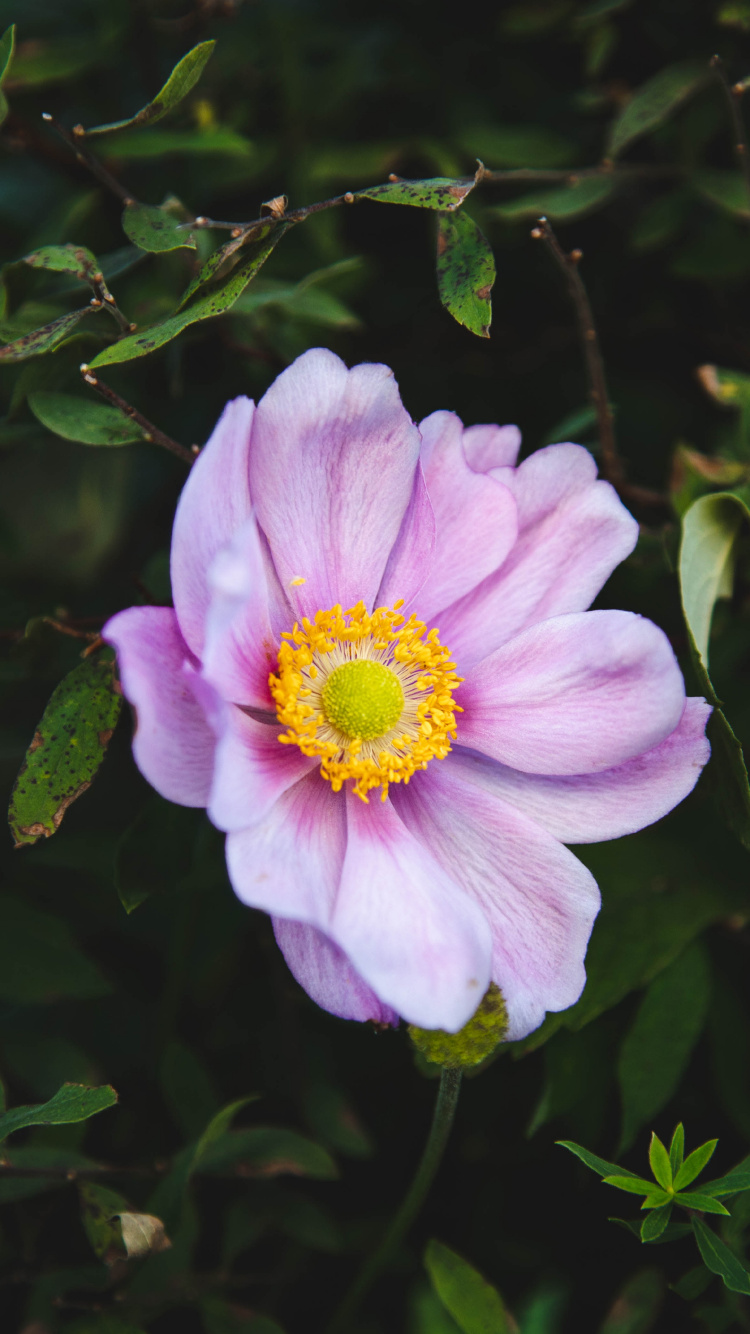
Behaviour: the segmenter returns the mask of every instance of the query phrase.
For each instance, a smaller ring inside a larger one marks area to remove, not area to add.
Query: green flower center
[[[404,708],[404,693],[397,675],[381,662],[366,658],[359,658],[343,664],[331,672],[322,691],[321,701],[327,721],[348,739],[372,740],[385,734],[397,724]]]

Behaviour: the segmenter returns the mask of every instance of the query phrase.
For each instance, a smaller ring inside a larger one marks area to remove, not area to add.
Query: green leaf
[[[651,1121],[669,1101],[679,1084],[705,1024],[710,997],[710,971],[705,951],[697,944],[693,944],[651,982],[623,1041],[617,1061],[617,1073],[622,1099],[622,1130],[618,1154],[630,1147],[640,1129]]]
[[[117,138],[106,145],[107,156],[115,159],[140,160],[169,156],[214,157],[220,155],[237,158],[252,158],[258,155],[254,143],[237,131],[227,126],[216,126],[211,128],[199,128],[183,130],[158,129],[145,131],[138,129],[118,133]]]
[[[109,994],[112,989],[97,967],[79,948],[65,922],[53,914],[42,911],[21,898],[7,893],[0,895],[0,998],[18,1004],[49,1004],[61,999],[91,999]]]
[[[177,806],[154,794],[119,840],[115,852],[115,883],[120,900],[129,914],[151,895],[174,891],[191,867],[200,820],[194,809]]]
[[[679,1192],[675,1198],[675,1202],[686,1207],[699,1211],[723,1215],[729,1215],[729,1211],[717,1200],[701,1192]]]
[[[28,395],[28,404],[35,417],[49,430],[60,437],[90,445],[118,446],[144,439],[143,431],[122,413],[107,404],[93,401],[80,395],[40,391]]]
[[[79,1198],[81,1207],[81,1220],[88,1239],[97,1257],[108,1264],[125,1257],[126,1252],[118,1215],[122,1211],[128,1209],[128,1203],[123,1196],[109,1188],[90,1182],[81,1182],[78,1187]]]
[[[692,1152],[680,1167],[674,1179],[675,1189],[679,1191],[696,1179],[710,1160],[718,1143],[718,1139],[713,1139],[705,1143]]]
[[[509,202],[489,208],[488,213],[505,221],[511,222],[544,216],[554,221],[564,222],[585,216],[608,203],[618,190],[620,184],[612,174],[603,173],[579,179],[570,178],[572,183],[564,187],[532,192]]]
[[[707,1268],[713,1273],[718,1275],[730,1290],[750,1296],[750,1275],[742,1263],[707,1225],[694,1216],[691,1223],[701,1256]]]
[[[663,1189],[668,1190],[672,1184],[672,1173],[669,1155],[664,1145],[657,1135],[652,1132],[649,1150],[649,1161],[654,1177]]]
[[[400,180],[357,191],[354,196],[355,199],[368,199],[386,203],[406,205],[440,211],[454,211],[460,206],[476,184],[477,177],[458,179],[438,177],[426,180]]]
[[[126,205],[122,219],[123,229],[130,240],[142,250],[154,253],[170,251],[180,248],[197,248],[192,233],[184,227],[184,219],[180,213],[171,210],[166,206],[154,206],[136,203]]]
[[[438,289],[442,303],[456,321],[480,337],[489,337],[492,314],[491,307],[491,291],[496,275],[494,258],[488,242],[474,220],[467,213],[461,212],[437,215],[437,275]]]
[[[671,1290],[687,1301],[693,1301],[703,1293],[712,1281],[712,1276],[705,1266],[700,1264],[689,1271],[674,1283],[670,1285]]]
[[[94,313],[98,313],[97,309],[88,305],[63,315],[47,324],[11,341],[0,347],[0,361],[13,362],[44,354],[56,347],[85,316]]]
[[[464,1334],[510,1334],[512,1326],[500,1294],[474,1267],[442,1243],[432,1239],[426,1247],[424,1262],[434,1289],[444,1306],[453,1317]]]
[[[568,166],[575,158],[577,149],[574,144],[551,128],[531,125],[478,125],[461,132],[457,142],[469,153],[480,158],[494,167],[517,168],[558,168]]]
[[[660,1188],[651,1192],[641,1204],[641,1210],[658,1209],[673,1199],[669,1192]]]
[[[694,173],[690,178],[690,182],[700,195],[727,213],[750,221],[750,195],[744,175],[738,171],[705,168]]]
[[[704,1194],[709,1194],[714,1197],[725,1197],[743,1192],[750,1189],[750,1157],[748,1157],[734,1169],[722,1177],[703,1184],[702,1189]]]
[[[664,1278],[659,1270],[649,1268],[640,1271],[631,1277],[619,1291],[604,1321],[599,1328],[598,1334],[646,1334],[654,1328],[664,1297]]]
[[[228,311],[277,245],[287,228],[282,225],[275,228],[272,234],[263,241],[247,247],[246,255],[229,276],[216,287],[168,318],[145,330],[126,337],[100,352],[89,364],[93,370],[103,365],[126,361],[144,356],[169,342],[185,329],[194,323],[223,314]]]
[[[709,81],[711,76],[706,62],[689,61],[666,67],[637,89],[632,98],[615,120],[611,128],[607,149],[607,156],[614,158],[637,139],[659,126],[681,105]]]
[[[618,1165],[602,1159],[574,1142],[561,1140],[556,1142],[559,1146],[564,1147],[577,1156],[584,1164],[603,1178],[614,1176],[628,1178],[638,1182],[642,1180]],[[646,1183],[649,1190],[651,1189],[651,1183]]]
[[[202,42],[187,53],[174,68],[167,81],[154,99],[132,117],[122,120],[93,127],[82,132],[82,136],[88,137],[113,132],[121,129],[155,123],[181,102],[197,83],[216,44],[214,40]]]
[[[17,1130],[37,1125],[58,1125],[84,1121],[117,1103],[118,1095],[109,1084],[93,1088],[74,1084],[65,1084],[44,1104],[14,1107],[0,1116],[0,1141]]]
[[[0,39],[0,126],[8,115],[8,104],[7,99],[2,89],[4,81],[10,67],[14,52],[15,38],[15,25],[11,25],[5,31]]]
[[[744,846],[750,848],[750,785],[741,745],[724,714],[709,675],[708,658],[709,634],[714,605],[718,597],[731,595],[735,545],[742,521],[750,518],[748,506],[739,495],[729,492],[700,496],[683,516],[679,569],[683,610],[687,624],[694,668],[708,700],[714,707],[708,730],[715,762],[720,802],[726,820]]]
[[[670,1201],[647,1214],[641,1226],[640,1235],[642,1242],[646,1243],[654,1241],[663,1234],[669,1222],[674,1204]]]
[[[642,1195],[648,1195],[654,1192],[654,1182],[640,1177],[619,1174],[604,1176],[603,1182],[630,1193]]]
[[[680,580],[684,614],[703,668],[708,672],[709,631],[715,603],[718,598],[731,595],[734,548],[743,517],[750,518],[750,513],[741,499],[729,492],[702,496],[692,505],[683,518],[683,531],[680,555]]]
[[[23,262],[31,267],[45,269],[56,272],[70,272],[83,281],[90,281],[100,270],[99,264],[93,253],[85,247],[71,244],[45,246],[25,256]]]
[[[226,244],[217,248],[208,258],[186,288],[182,295],[177,310],[181,311],[188,303],[195,292],[213,279],[224,264],[244,246],[244,241],[241,236],[229,240]],[[256,246],[270,236],[274,230],[273,225],[270,221],[258,233],[255,240],[252,244]]]
[[[682,1166],[684,1157],[684,1126],[680,1122],[674,1130],[670,1146],[670,1162],[674,1179]]]
[[[246,1129],[222,1133],[204,1152],[196,1169],[200,1172],[222,1172],[241,1164],[241,1175],[266,1178],[286,1174],[326,1180],[336,1179],[339,1174],[335,1162],[326,1149],[294,1131],[271,1126],[256,1126]]]
[[[89,786],[104,757],[121,709],[122,697],[115,687],[112,661],[101,655],[88,658],[73,669],[53,692],[17,778],[11,798],[9,820],[17,847],[56,833],[68,808]]]

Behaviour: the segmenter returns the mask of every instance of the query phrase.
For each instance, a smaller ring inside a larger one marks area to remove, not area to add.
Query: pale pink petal
[[[269,675],[277,666],[278,642],[271,629],[266,571],[261,538],[255,519],[251,516],[235,536],[231,544],[216,555],[209,571],[211,599],[207,617],[207,631],[203,657],[203,675],[227,701],[273,711],[274,707],[268,684]]]
[[[171,574],[174,603],[183,636],[194,653],[200,657],[205,637],[205,620],[209,602],[208,571],[216,554],[228,543],[250,514],[248,455],[254,408],[253,402],[246,398],[238,398],[228,403],[210,438],[193,465],[178,502],[173,530],[171,557]]]
[[[460,686],[456,697],[464,712],[458,717],[458,742],[524,772],[540,774],[589,774],[611,768],[658,745],[674,730],[683,714],[685,696],[682,675],[665,634],[649,620],[629,612],[602,610],[552,618],[522,632],[479,664]]]
[[[233,705],[225,706],[222,725],[216,747],[214,773],[207,811],[213,823],[224,831],[244,830],[262,821],[283,793],[320,762],[303,755],[297,746],[280,743],[278,738],[283,729],[275,719],[271,722],[258,721]]]
[[[397,1026],[399,1017],[391,1008],[383,1004],[358,974],[345,955],[334,942],[314,927],[304,923],[276,917],[272,920],[277,942],[294,977],[317,1004],[340,1018]]]
[[[486,790],[519,810],[562,842],[576,844],[596,842],[623,837],[659,820],[681,802],[693,788],[711,752],[704,730],[712,708],[701,698],[687,698],[683,715],[675,730],[657,746],[616,767],[591,774],[560,777],[525,773],[506,767],[475,753],[455,748],[450,759],[463,766]]]
[[[192,688],[195,662],[181,635],[175,613],[171,608],[151,607],[132,607],[113,616],[102,629],[102,637],[116,649],[123,694],[134,708],[136,717],[133,751],[136,763],[146,779],[167,800],[186,806],[204,807],[207,803],[213,772],[215,738]]]
[[[371,609],[411,496],[420,443],[419,433],[401,404],[394,376],[387,367],[365,364],[350,370],[333,353],[315,348],[300,357],[277,378],[258,405],[254,422],[250,463],[251,487],[259,523],[266,535],[280,580],[297,614],[313,616],[317,610],[340,603],[345,609],[362,599]],[[297,578],[307,581],[297,587],[291,582]]]
[[[260,821],[247,828],[229,834],[226,841],[227,866],[231,882],[239,898],[249,906],[326,929],[329,922],[338,891],[346,846],[346,811],[343,793],[335,793],[318,772],[310,772],[286,791]]]
[[[341,947],[358,973],[381,999],[412,1024],[455,1031],[470,1018],[488,987],[491,943],[488,925],[478,904],[467,896],[401,822],[390,803],[373,799],[367,805],[347,791],[347,845],[340,885],[327,934]]]
[[[422,467],[419,463],[415,471],[413,491],[399,534],[389,556],[381,585],[376,598],[377,605],[391,607],[397,601],[403,601],[405,609],[409,609],[428,576],[434,557],[436,530],[434,513],[427,490]]]
[[[440,615],[441,640],[448,644],[463,673],[525,627],[546,618],[587,609],[615,567],[635,548],[639,528],[608,483],[596,480],[596,465],[590,454],[578,445],[566,444],[546,447],[529,456],[517,469],[497,468],[491,474],[510,488],[518,505],[519,539],[500,569]],[[466,541],[472,541],[471,517],[466,518]]]
[[[514,425],[499,426],[491,425],[475,425],[464,430],[463,445],[468,464],[474,471],[483,473],[492,468],[504,466],[515,466],[521,443],[521,433],[518,427]]]
[[[564,846],[523,815],[495,797],[450,755],[443,762],[435,762],[408,784],[391,787],[393,803],[404,822],[463,891],[477,901],[491,925],[493,942],[492,979],[502,990],[510,1019],[509,1039],[523,1038],[543,1021],[545,1012],[565,1009],[577,1000],[585,983],[584,959],[588,940],[600,902],[597,886],[589,871]]]
[[[491,476],[472,470],[466,459],[463,445],[464,429],[456,414],[441,411],[433,414],[420,424],[423,439],[422,460],[429,495],[435,515],[436,529],[436,548],[430,571],[418,597],[415,609],[421,618],[428,621],[500,567],[516,541],[517,533],[516,503],[508,488]]]

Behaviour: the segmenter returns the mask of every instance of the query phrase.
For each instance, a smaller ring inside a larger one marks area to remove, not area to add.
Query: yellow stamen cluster
[[[282,635],[277,672],[269,677],[280,723],[287,729],[278,740],[298,746],[304,755],[321,758],[321,773],[337,792],[349,778],[354,780],[354,793],[367,802],[370,789],[381,787],[384,801],[391,782],[406,782],[432,759],[446,757],[456,733],[455,713],[461,711],[451,694],[461,681],[436,629],[429,629],[412,614],[407,621],[399,612],[402,602],[368,613],[363,601],[344,612],[340,605],[317,612],[313,621],[306,618]],[[363,694],[361,709],[354,709],[348,694],[360,680]],[[386,729],[377,736],[364,720],[380,717]],[[380,666],[346,673],[347,665],[365,661]],[[404,701],[397,718],[392,703],[401,691]],[[359,736],[348,720],[362,717]]]

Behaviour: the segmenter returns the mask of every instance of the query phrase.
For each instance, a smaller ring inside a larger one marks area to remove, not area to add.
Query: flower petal
[[[498,468],[491,474],[510,488],[518,505],[519,535],[515,546],[499,570],[440,615],[441,639],[448,644],[463,673],[527,626],[549,617],[586,610],[613,570],[635,548],[639,527],[608,483],[596,480],[596,465],[590,454],[578,445],[565,444],[546,447],[533,454],[516,469]],[[467,541],[472,540],[470,520],[467,524]]]
[[[477,754],[456,747],[455,758],[488,791],[519,810],[562,842],[578,844],[617,838],[635,832],[660,819],[682,801],[693,788],[711,752],[704,730],[711,708],[702,698],[687,698],[683,715],[675,730],[657,746],[616,767],[595,773],[560,777],[525,773],[506,767]]]
[[[317,610],[340,603],[345,609],[361,599],[372,607],[412,493],[421,438],[404,409],[391,371],[385,366],[361,365],[349,371],[334,353],[315,348],[298,358],[271,386],[259,404],[254,422],[250,464],[251,487],[259,523],[268,539],[276,569],[297,614],[313,616]],[[304,585],[291,585],[295,579],[305,579]]]
[[[396,541],[390,553],[376,601],[378,606],[391,606],[401,599],[408,610],[428,576],[434,556],[436,531],[435,518],[426,485],[422,467],[418,463],[415,473],[412,495]]]
[[[489,929],[481,909],[456,884],[405,826],[390,803],[377,801],[366,804],[347,791],[347,846],[338,894],[328,932],[379,998],[413,1024],[456,1031],[471,1017],[489,985],[491,943]]]
[[[563,1010],[576,1001],[585,983],[584,958],[591,929],[600,904],[599,890],[589,871],[566,848],[522,814],[506,805],[474,780],[473,773],[451,755],[405,784],[391,789],[393,803],[405,824],[435,856],[452,880],[479,903],[490,924],[493,938],[492,978],[504,994],[510,1020],[509,1039],[522,1038],[541,1024],[546,1011]]]
[[[346,846],[346,815],[343,794],[336,794],[317,771],[302,778],[282,795],[261,820],[251,827],[230,833],[226,841],[227,866],[231,882],[239,898],[250,906],[326,929],[339,887]]]
[[[503,563],[517,538],[517,517],[515,501],[508,488],[491,476],[472,470],[464,455],[462,422],[452,413],[440,411],[433,414],[419,425],[423,440],[422,459],[428,491],[435,515],[437,536],[435,553],[428,576],[420,592],[416,607],[419,616],[427,621],[480,583]]]
[[[269,673],[275,669],[277,661],[277,641],[271,629],[266,571],[261,536],[252,515],[235,536],[231,544],[216,555],[209,571],[211,594],[203,659],[204,676],[227,701],[273,711],[274,707],[268,684]]]
[[[277,917],[272,920],[277,942],[293,975],[308,994],[318,1005],[340,1018],[398,1026],[398,1015],[389,1007],[384,1005],[362,979],[337,945],[321,932],[307,924]]]
[[[475,425],[464,430],[463,446],[468,464],[476,472],[485,473],[491,468],[506,466],[514,467],[521,444],[521,432],[517,426]]]
[[[134,759],[145,778],[166,799],[185,806],[203,807],[207,804],[213,771],[215,738],[191,685],[195,662],[181,635],[175,612],[171,608],[149,607],[131,607],[112,617],[102,629],[102,637],[116,649],[123,692],[136,711],[136,727],[133,742]]]
[[[261,822],[282,794],[320,762],[316,759],[304,756],[296,746],[283,744],[278,740],[281,724],[258,721],[231,704],[225,708],[215,755],[214,776],[208,806],[209,817],[216,826],[224,831],[245,830]]]
[[[464,712],[458,720],[458,743],[477,750],[515,769],[536,774],[589,774],[612,768],[658,745],[674,730],[682,717],[685,699],[683,678],[666,635],[649,620],[629,612],[602,610],[552,618],[527,629],[474,667],[457,694]]]
[[[214,557],[230,540],[250,514],[248,455],[254,403],[243,396],[228,403],[209,440],[195,461],[178,502],[173,530],[171,556],[171,573],[174,602],[182,634],[192,651],[199,656],[203,647],[206,615],[209,603],[208,572]]]

